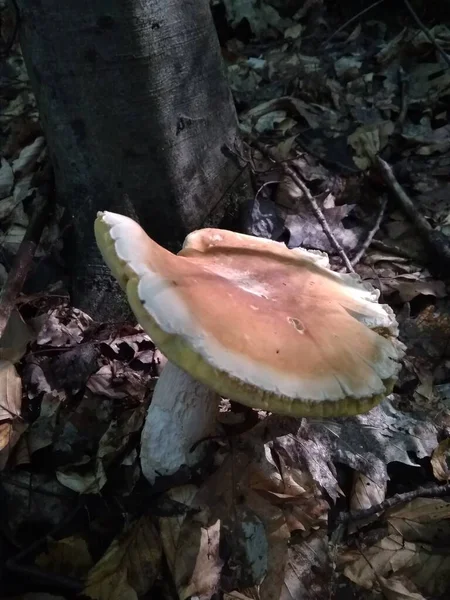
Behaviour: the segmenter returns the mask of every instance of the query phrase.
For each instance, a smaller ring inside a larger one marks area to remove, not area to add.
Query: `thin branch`
[[[320,47],[325,46],[334,37],[344,29],[357,20],[363,15],[371,10],[383,2],[385,0],[377,0],[376,2],[362,10],[353,17],[347,21],[336,30],[322,43]]]
[[[419,497],[441,497],[450,495],[450,482],[442,485],[423,486],[409,492],[394,495],[380,503],[366,509],[355,511],[341,513],[338,517],[336,523],[338,525],[347,523],[350,521],[357,521],[366,519],[379,513],[382,513],[391,508],[398,505],[407,503]]]
[[[386,194],[382,199],[379,212],[375,224],[369,232],[366,239],[358,252],[351,261],[352,266],[356,266],[360,261],[370,246],[372,242],[374,237],[378,231],[385,213],[386,208],[388,199]]]
[[[21,291],[31,266],[34,255],[48,217],[48,200],[43,198],[40,202],[35,204],[33,213],[24,237],[20,245],[12,265],[5,284],[0,295],[0,339],[3,334],[11,314],[15,307],[17,298]]]
[[[394,194],[403,209],[415,226],[430,248],[438,255],[440,259],[444,261],[447,268],[450,268],[450,243],[448,237],[438,231],[434,230],[428,222],[419,212],[410,198],[397,180],[390,165],[385,161],[377,156],[376,163],[386,184]]]
[[[417,14],[408,0],[404,0],[404,4],[419,27],[434,46],[438,51],[449,67],[450,67],[450,58],[448,54],[444,50],[436,40],[429,30],[421,20]]]

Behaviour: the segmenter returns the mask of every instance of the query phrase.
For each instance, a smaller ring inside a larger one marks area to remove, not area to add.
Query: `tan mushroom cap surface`
[[[378,303],[378,292],[362,283],[356,276],[339,274],[327,269],[327,258],[301,249],[290,250],[281,243],[218,229],[203,229],[189,235],[181,252],[176,256],[153,242],[136,222],[123,216],[105,212],[98,215],[95,225],[97,243],[107,263],[127,294],[130,305],[138,320],[169,360],[224,396],[253,407],[296,416],[332,416],[354,414],[368,410],[391,391],[400,367],[403,347],[397,339],[397,325],[391,308]]]

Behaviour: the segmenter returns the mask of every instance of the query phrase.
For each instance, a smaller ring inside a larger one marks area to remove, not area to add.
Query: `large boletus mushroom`
[[[391,392],[399,370],[403,347],[397,339],[397,324],[391,308],[378,303],[378,292],[355,275],[336,273],[329,269],[326,256],[299,249],[290,250],[282,243],[217,229],[202,229],[189,234],[179,255],[174,255],[151,240],[138,224],[125,216],[104,212],[98,214],[95,225],[96,240],[105,260],[127,294],[130,305],[140,323],[168,360],[156,386],[143,430],[141,460],[144,475],[151,481],[159,474],[173,474],[183,463],[194,464],[203,450],[203,444],[191,453],[192,444],[216,431],[216,414],[219,395],[252,407],[291,416],[342,416],[366,412]]]

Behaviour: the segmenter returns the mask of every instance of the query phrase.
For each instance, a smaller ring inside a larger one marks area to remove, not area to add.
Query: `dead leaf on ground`
[[[16,447],[23,434],[27,430],[28,425],[18,419],[11,421],[5,421],[0,424],[0,471],[2,471],[7,465],[13,451]]]
[[[450,569],[450,555],[443,549],[435,549],[425,544],[408,542],[399,535],[391,535],[364,549],[347,552],[343,558],[353,562],[345,567],[344,573],[349,579],[365,589],[377,588],[379,576],[387,578],[394,576],[403,576],[407,577],[422,591],[426,594],[439,595],[444,594],[449,588],[448,574]]]
[[[367,509],[380,503],[385,499],[386,490],[387,486],[387,482],[376,483],[362,473],[356,472],[353,478],[353,487],[350,500],[350,510],[354,511]]]
[[[21,412],[22,398],[22,384],[19,376],[13,363],[6,360],[0,360],[0,421],[20,416]]]
[[[119,399],[132,398],[141,403],[148,392],[148,378],[120,361],[112,361],[108,364],[103,366],[88,379],[87,386],[93,393],[105,396],[112,399]]]
[[[389,579],[379,576],[378,579],[383,596],[387,600],[426,600],[424,596],[416,591],[413,591],[417,588],[406,578],[399,578],[393,577]]]
[[[89,316],[78,309],[62,306],[49,312],[40,330],[37,335],[37,345],[48,345],[54,347],[63,347],[72,346],[81,342],[84,334],[88,327],[92,324],[92,320]]]
[[[0,341],[0,359],[4,360],[8,360],[16,364],[24,355],[28,345],[34,337],[33,333],[26,323],[25,323],[17,309],[14,309],[10,316]]]
[[[142,517],[133,524],[129,530],[114,540],[99,562],[90,570],[83,594],[95,600],[133,600],[147,593],[151,588],[160,570],[160,564],[162,555],[159,537],[150,517]]]
[[[446,438],[446,439],[439,443],[438,447],[435,449],[431,458],[431,465],[433,469],[433,473],[436,478],[440,481],[446,482],[450,480],[450,438]]]
[[[82,537],[71,536],[58,540],[51,540],[47,542],[47,551],[38,555],[35,560],[36,565],[49,572],[79,579],[84,579],[93,565],[93,562],[86,542]]]
[[[406,504],[398,506],[391,509],[386,512],[385,517],[388,523],[388,529],[390,534],[401,534],[405,540],[412,542],[423,542],[433,544],[437,546],[442,546],[446,544],[450,538],[450,503],[440,498],[417,498]]]
[[[310,534],[307,538],[299,542],[295,542],[290,545],[283,587],[279,600],[321,600],[332,597],[333,587],[333,568],[328,537],[325,531],[319,530]]]
[[[62,404],[67,396],[62,392],[49,392],[44,394],[41,403],[39,416],[30,426],[27,436],[30,455],[43,448],[50,446],[54,440],[58,414]]]

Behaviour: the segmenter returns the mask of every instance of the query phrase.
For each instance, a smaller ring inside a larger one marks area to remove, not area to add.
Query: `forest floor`
[[[148,403],[165,359],[141,328],[130,323],[101,324],[70,305],[66,287],[59,208],[43,220],[40,211],[52,189],[52,176],[38,113],[16,38],[14,16],[0,2],[0,36],[5,50],[0,75],[2,159],[0,169],[0,284],[4,286],[0,318],[0,597],[33,600],[70,599],[81,593],[97,600],[194,598],[234,600],[361,599],[416,600],[449,598],[450,589],[450,102],[450,15],[428,3],[408,2],[349,2],[343,7],[317,0],[303,2],[214,0],[213,11],[245,145],[235,158],[252,174],[255,192],[242,225],[246,232],[329,254],[333,268],[353,270],[380,291],[381,300],[395,309],[406,354],[395,392],[369,413],[352,418],[300,421],[280,429],[280,421],[267,419],[246,431],[238,414],[227,435],[217,443],[216,470],[198,472],[181,487],[151,487],[140,474],[139,439]],[[34,257],[28,241],[40,241]],[[25,265],[25,283],[16,273]]]

